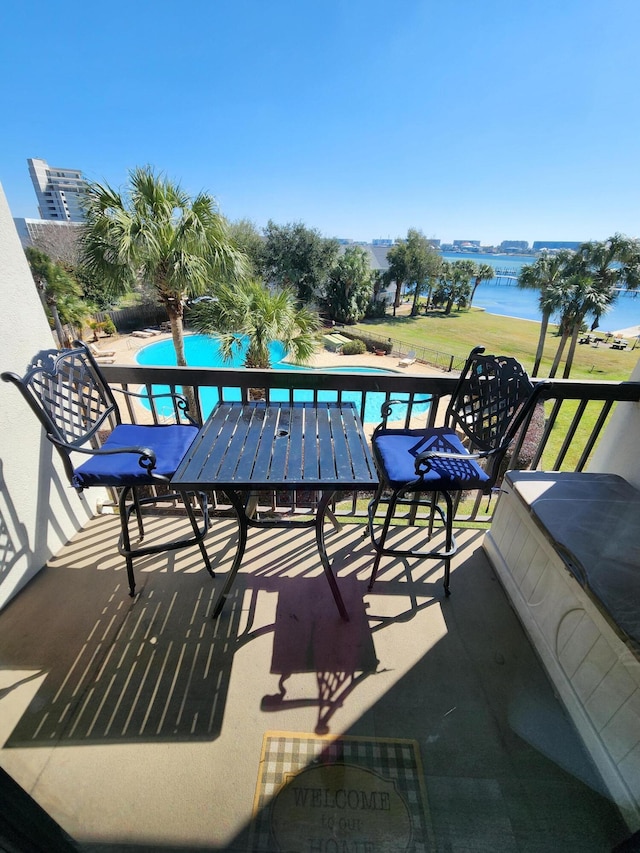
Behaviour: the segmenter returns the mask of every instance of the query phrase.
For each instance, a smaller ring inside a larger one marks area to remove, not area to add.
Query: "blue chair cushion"
[[[142,425],[120,424],[114,429],[103,445],[103,449],[109,449],[135,446],[152,449],[156,455],[156,466],[153,470],[154,474],[170,477],[174,474],[187,451],[198,433],[198,428],[190,425]],[[72,484],[77,488],[87,488],[93,486],[139,486],[157,482],[139,463],[140,455],[136,453],[118,453],[114,454],[92,456],[75,470]]]
[[[382,430],[374,436],[373,443],[376,457],[389,484],[395,489],[416,480],[417,476],[415,466],[417,454],[430,450],[446,453],[469,454],[454,431],[447,428],[434,428],[423,430]],[[488,474],[472,459],[458,459],[434,458],[429,460],[430,470],[425,472],[414,490],[435,490],[450,491],[482,489],[489,480]]]

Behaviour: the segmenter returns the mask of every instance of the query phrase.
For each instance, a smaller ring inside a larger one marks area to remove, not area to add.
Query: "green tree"
[[[411,316],[416,316],[418,312],[418,301],[420,296],[424,291],[425,287],[431,287],[436,280],[442,264],[441,256],[431,245],[421,232],[415,229],[408,229],[406,244],[407,271],[409,280],[413,286],[413,300],[411,312]]]
[[[250,265],[250,273],[253,278],[257,278],[262,276],[263,265],[264,261],[264,240],[257,226],[251,221],[247,219],[242,219],[228,222],[229,233],[231,238],[235,244],[248,258]]]
[[[495,269],[491,265],[486,263],[482,264],[474,264],[473,276],[474,282],[468,305],[470,308],[472,305],[476,290],[482,281],[489,281],[495,278]]]
[[[192,199],[179,185],[148,167],[131,170],[128,185],[122,194],[106,184],[90,183],[86,196],[86,225],[82,237],[82,261],[88,273],[103,282],[111,293],[122,294],[142,281],[152,286],[167,311],[178,365],[185,366],[183,318],[186,297],[205,294],[216,280],[241,280],[247,274],[247,258],[231,241],[227,225],[212,196],[202,192]]]
[[[591,241],[583,243],[573,255],[568,258],[565,269],[567,276],[566,292],[563,296],[561,311],[561,338],[550,376],[555,376],[566,340],[571,341],[565,364],[563,378],[569,378],[578,338],[587,317],[593,319],[593,328],[597,327],[602,316],[611,308],[622,289],[636,289],[640,281],[640,242],[617,234],[605,241]]]
[[[434,301],[444,305],[444,314],[449,315],[454,305],[468,304],[471,288],[470,280],[473,274],[473,262],[466,260],[442,263],[438,275],[436,288],[434,294]]]
[[[597,280],[581,279],[577,277],[579,300],[578,307],[574,314],[571,334],[570,345],[562,378],[569,378],[579,335],[582,329],[586,317],[592,317],[597,323],[611,308],[617,296],[615,290],[603,286]]]
[[[344,253],[336,262],[329,275],[323,301],[330,318],[342,323],[352,324],[360,321],[365,315],[373,294],[373,279],[366,252],[360,246],[348,246]]]
[[[60,347],[65,345],[67,337],[64,332],[63,325],[68,323],[77,327],[81,325],[83,320],[87,313],[86,307],[82,301],[82,288],[72,275],[68,272],[62,264],[53,262],[46,253],[35,247],[29,246],[24,250],[37,288],[47,314],[53,323]]]
[[[248,281],[232,285],[222,285],[216,289],[216,296],[213,300],[200,302],[191,308],[190,321],[200,333],[217,337],[223,358],[230,360],[241,347],[244,339],[249,339],[244,362],[245,367],[267,369],[271,367],[269,345],[275,341],[280,341],[288,354],[292,355],[296,362],[305,364],[311,357],[317,345],[316,333],[319,326],[318,314],[297,305],[295,296],[291,290],[271,290],[260,282]]]
[[[571,258],[571,252],[563,251],[553,256],[544,255],[538,258],[533,264],[523,266],[518,279],[518,287],[539,291],[539,304],[542,315],[542,319],[532,375],[537,377],[544,351],[544,345],[551,316],[561,309],[562,301],[562,290],[569,273],[568,264]]]
[[[293,289],[299,301],[304,304],[311,303],[320,299],[324,290],[328,277],[338,255],[339,245],[337,240],[325,238],[317,230],[308,228],[303,223],[296,223],[279,226],[270,220],[265,230],[265,238],[263,250],[263,276],[266,281],[282,288]]]
[[[408,282],[410,273],[408,253],[406,241],[399,240],[390,248],[387,254],[387,258],[389,266],[384,275],[386,285],[389,286],[395,282],[396,289],[393,304],[393,316],[396,317],[396,311],[400,304],[403,285]]]
[[[554,378],[557,372],[566,343],[570,340],[570,348],[565,364],[563,378],[569,378],[574,353],[578,337],[587,316],[599,318],[610,309],[612,303],[615,298],[615,293],[587,276],[575,273],[569,276],[566,280],[561,294],[560,339],[555,357],[549,374],[550,378]]]

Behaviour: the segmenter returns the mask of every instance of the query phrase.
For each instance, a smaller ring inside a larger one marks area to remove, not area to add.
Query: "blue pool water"
[[[185,354],[188,365],[194,367],[242,367],[246,350],[245,341],[230,361],[224,362],[216,340],[202,335],[187,335],[185,339]],[[176,366],[176,358],[172,340],[168,339],[145,346],[137,353],[137,362],[142,365]],[[366,395],[364,423],[376,423],[380,421],[380,410],[386,396],[381,393],[371,392]],[[269,347],[272,365],[277,370],[309,371],[314,369],[288,364],[282,361],[287,353],[281,343],[275,342]],[[201,388],[202,415],[206,417],[219,401],[218,388]],[[396,372],[381,368],[351,367],[323,368],[327,372],[358,372],[370,374],[388,374]],[[358,391],[344,391],[341,398],[346,402],[353,402],[360,411],[363,393]],[[309,402],[313,400],[313,391],[306,389],[295,389],[294,401]],[[430,399],[426,394],[423,398],[417,397],[418,403],[413,406],[413,414],[425,413],[428,409]],[[223,388],[224,401],[237,401],[241,400],[239,388]],[[337,400],[337,391],[318,391],[318,401],[331,402]],[[274,389],[271,396],[274,401],[286,402],[289,398],[287,389]],[[171,402],[159,400],[157,404],[158,412],[162,415],[172,415]],[[406,406],[399,406],[394,408],[394,416],[399,420],[406,415]],[[154,393],[167,393],[170,389],[166,386],[154,386]],[[396,394],[395,399],[408,400],[408,394]]]

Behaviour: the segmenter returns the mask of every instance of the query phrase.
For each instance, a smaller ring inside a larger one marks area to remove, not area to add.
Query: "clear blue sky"
[[[194,193],[204,188],[215,196],[228,219],[249,218],[258,225],[301,221],[326,235],[366,239],[403,236],[411,226],[441,240],[479,239],[488,244],[507,239],[603,239],[616,232],[640,237],[640,3],[636,0],[482,0],[412,0],[183,0],[114,0],[108,3],[36,0],[2,4],[0,178],[14,216],[37,217],[37,206],[27,169],[26,158],[39,156],[54,166],[80,168],[89,179],[123,185],[130,168],[151,163]]]

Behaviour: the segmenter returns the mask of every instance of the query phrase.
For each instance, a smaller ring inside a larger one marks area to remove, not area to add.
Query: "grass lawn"
[[[487,352],[512,356],[518,359],[528,371],[532,370],[539,336],[540,324],[536,322],[493,315],[479,309],[466,310],[446,316],[436,312],[411,318],[408,314],[408,306],[402,306],[403,313],[394,318],[389,316],[381,320],[363,322],[352,328],[365,334],[370,332],[404,342],[407,350],[425,347],[463,359],[474,345],[484,345]],[[570,378],[578,380],[615,381],[628,381],[631,373],[640,356],[640,349],[623,351],[613,350],[606,346],[577,345]],[[551,470],[579,403],[567,400],[562,406],[542,461],[542,469]],[[561,470],[575,470],[584,442],[594,426],[602,405],[594,403],[587,406],[571,448]],[[544,356],[539,373],[540,377],[548,376],[559,341],[555,326],[550,326],[545,343]],[[560,379],[565,365],[562,361],[557,375]]]
[[[408,349],[426,347],[464,359],[474,345],[484,345],[487,352],[515,356],[530,372],[533,366],[539,334],[540,323],[495,315],[473,308],[445,316],[436,311],[411,318],[406,312],[394,318],[389,316],[381,320],[363,322],[350,329],[354,331],[371,332],[405,342]],[[627,380],[640,355],[640,349],[621,351],[602,346],[578,345],[575,356],[570,378],[621,381]],[[544,355],[539,376],[548,376],[559,341],[555,326],[550,325],[545,344]],[[564,365],[562,361],[557,377],[561,378]],[[401,310],[408,311],[409,306],[402,306]]]

